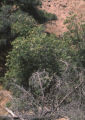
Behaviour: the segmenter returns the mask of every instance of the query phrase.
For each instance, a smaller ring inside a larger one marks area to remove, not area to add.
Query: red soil
[[[6,105],[11,99],[12,97],[10,92],[2,89],[4,88],[0,85],[0,116],[3,115],[8,115],[8,113],[5,109]]]
[[[51,22],[46,24],[46,31],[52,33],[56,33],[54,34],[59,35],[61,34],[67,30],[65,25],[63,24],[65,20],[67,17],[72,15],[73,14],[79,15],[78,16],[79,18],[82,14],[84,21],[85,19],[85,0],[43,0],[42,3],[42,10],[44,10],[50,13],[56,14],[56,15],[58,19],[59,20],[53,21]]]

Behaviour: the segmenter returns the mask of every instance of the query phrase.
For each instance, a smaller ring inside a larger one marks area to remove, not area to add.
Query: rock
[[[51,0],[48,0],[48,2],[51,2]]]
[[[66,8],[67,6],[67,4],[60,4],[60,6]]]
[[[49,7],[51,7],[51,5],[46,5]]]

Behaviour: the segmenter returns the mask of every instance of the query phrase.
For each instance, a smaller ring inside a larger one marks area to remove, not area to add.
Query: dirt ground
[[[2,86],[0,84],[0,116],[4,115],[8,115],[8,113],[5,109],[6,105],[11,99],[11,93],[8,91],[4,90]]]
[[[65,20],[68,16],[70,16],[74,14],[78,15],[79,18],[82,14],[82,16],[85,21],[85,0],[43,0],[42,3],[42,10],[45,10],[50,13],[56,14],[56,15],[58,19],[56,21],[52,21],[50,24],[46,24],[46,31],[52,33],[56,33],[54,34],[59,35],[61,34],[67,30],[65,25],[63,24]]]

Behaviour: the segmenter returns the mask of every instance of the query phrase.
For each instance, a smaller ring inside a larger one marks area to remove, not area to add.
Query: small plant
[[[7,102],[9,103],[6,103],[6,107],[9,108],[11,107],[11,102]]]

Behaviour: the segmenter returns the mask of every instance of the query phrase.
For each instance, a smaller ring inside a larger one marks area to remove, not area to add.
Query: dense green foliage
[[[14,40],[19,36],[19,37],[22,36],[26,36],[32,27],[37,26],[38,23],[40,23],[48,21],[54,19],[56,19],[55,15],[49,14],[51,13],[47,13],[44,11],[42,11],[37,8],[38,5],[41,5],[41,1],[39,0],[17,0],[19,1],[15,0],[2,0],[4,1],[0,1],[0,76],[4,75],[4,74],[6,70],[5,61],[6,63],[6,55],[7,55],[9,50],[12,48],[11,43]]]
[[[19,37],[11,44],[14,46],[12,51],[9,53],[7,65],[9,66],[10,71],[7,73],[10,77],[19,79],[19,83],[20,81],[27,85],[29,77],[33,74],[32,73],[38,70],[47,69],[45,70],[51,73],[52,73],[56,72],[59,73],[59,55],[60,51],[57,49],[58,43],[57,45],[58,40],[57,42],[55,35],[51,35],[49,36],[45,33],[43,33],[43,27],[41,26],[38,27],[34,27],[34,28],[30,30],[29,35],[25,37]]]

